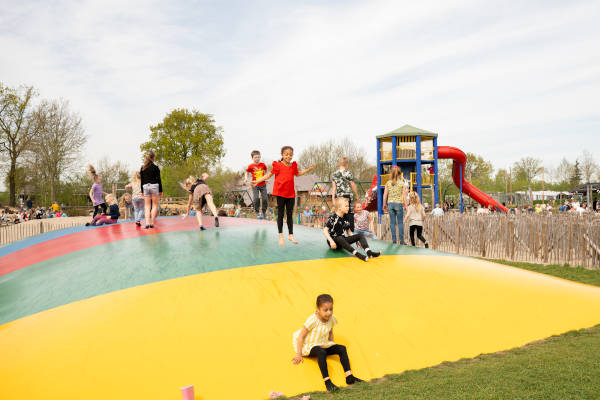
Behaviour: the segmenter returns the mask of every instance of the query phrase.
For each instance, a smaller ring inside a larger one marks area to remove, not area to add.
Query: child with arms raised
[[[316,312],[308,317],[302,328],[294,333],[293,338],[293,343],[296,356],[291,360],[295,364],[300,364],[303,360],[303,356],[312,357],[316,357],[326,387],[328,391],[333,391],[339,388],[330,381],[326,359],[327,356],[337,354],[344,369],[346,377],[346,382],[348,385],[363,381],[353,375],[351,369],[346,347],[335,343],[333,333],[333,327],[337,324],[337,320],[333,315],[333,298],[327,294],[322,294],[317,297],[316,305],[317,307]]]
[[[281,161],[274,161],[271,171],[259,179],[252,182],[252,186],[256,186],[274,176],[275,178],[273,189],[273,194],[276,198],[278,211],[277,222],[279,237],[279,245],[284,247],[283,232],[283,224],[284,212],[287,218],[288,234],[289,232],[288,240],[295,244],[298,244],[293,235],[293,214],[295,199],[295,189],[294,180],[295,176],[301,176],[311,171],[314,167],[314,165],[309,166],[305,171],[298,171],[298,167],[296,161],[292,162],[293,154],[293,148],[290,146],[284,146],[281,150]]]

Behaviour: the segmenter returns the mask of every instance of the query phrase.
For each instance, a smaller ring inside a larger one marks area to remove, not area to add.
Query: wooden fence
[[[0,246],[12,243],[16,241],[37,235],[47,232],[84,225],[86,221],[89,222],[89,217],[71,217],[67,218],[55,218],[49,219],[33,220],[17,224],[5,225],[0,228]]]
[[[582,266],[589,269],[600,269],[600,214],[594,214],[580,216],[569,214],[542,215],[538,214],[505,215],[501,214],[483,215],[470,215],[453,213],[438,217],[427,216],[423,226],[424,235],[432,249],[458,254],[478,257],[545,264],[568,264],[574,266]],[[372,213],[371,231],[380,239],[391,241],[389,214],[383,214],[381,224],[377,223],[377,213]],[[300,217],[298,221],[306,225],[322,228],[325,219],[321,217]],[[404,237],[406,242],[410,243],[408,226],[404,226]],[[423,245],[417,239],[417,247]]]

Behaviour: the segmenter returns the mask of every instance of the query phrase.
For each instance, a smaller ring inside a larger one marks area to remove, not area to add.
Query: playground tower
[[[392,168],[397,167],[401,170],[402,178],[409,181],[410,189],[416,191],[422,199],[423,189],[432,189],[433,195],[433,203],[439,203],[438,170],[438,155],[437,134],[408,125],[402,127],[385,134],[377,136],[377,204],[379,219],[383,213],[383,196],[385,185],[390,177]]]

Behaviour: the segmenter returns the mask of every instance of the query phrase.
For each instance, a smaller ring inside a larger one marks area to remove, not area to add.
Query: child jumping
[[[196,212],[196,217],[198,221],[200,230],[205,230],[202,221],[202,208],[207,204],[215,219],[215,227],[219,227],[219,221],[216,208],[213,199],[211,190],[206,183],[209,176],[206,172],[202,174],[202,179],[198,179],[192,176],[188,177],[183,183],[180,183],[181,187],[189,193],[189,197],[186,212],[183,216],[184,220],[189,213],[192,204],[193,202]]]
[[[105,195],[106,202],[109,206],[108,210],[108,214],[102,214],[96,215],[93,219],[91,223],[86,223],[86,226],[96,226],[107,225],[116,223],[120,215],[119,207],[116,201],[115,196],[109,193]]]
[[[253,191],[253,203],[254,209],[259,219],[264,218],[268,204],[267,187],[265,182],[263,182],[252,187]],[[267,170],[266,164],[260,162],[261,158],[261,153],[257,150],[251,151],[251,155],[253,162],[246,169],[244,175],[244,184],[246,184],[248,180],[248,173],[252,174],[252,181],[262,178]],[[261,209],[263,213],[259,214],[259,209]],[[262,199],[262,208],[260,208],[261,204],[260,205]]]
[[[354,208],[352,202],[353,198],[351,193],[354,193],[354,200],[358,201],[358,195],[356,185],[353,180],[354,178],[352,173],[348,169],[348,158],[343,157],[338,160],[338,171],[334,172],[332,176],[332,201],[334,205],[337,197],[342,197],[347,198],[349,203],[349,210],[345,217],[345,219],[350,223],[350,231],[354,233]]]
[[[418,237],[424,244],[425,248],[429,247],[425,239],[422,235],[423,226],[423,221],[426,215],[423,206],[421,205],[419,195],[415,192],[411,192],[409,196],[409,204],[407,213],[404,219],[404,224],[408,219],[411,244],[413,246],[415,246],[415,240],[414,235],[416,231]]]
[[[141,220],[144,219],[144,198],[142,192],[140,172],[136,171],[133,175],[131,179],[131,183],[125,186],[126,189],[132,189],[132,194],[131,194],[134,211],[135,222],[137,226],[141,226]]]
[[[106,213],[107,209],[107,205],[104,201],[103,197],[106,193],[103,192],[102,183],[102,177],[96,173],[95,169],[92,165],[88,165],[88,172],[93,182],[92,186],[89,193],[89,196],[93,203],[94,209],[93,218],[97,215],[102,213]]]
[[[292,360],[293,364],[298,364],[303,362],[303,356],[312,357],[316,357],[327,391],[334,391],[340,389],[330,381],[326,359],[327,356],[337,354],[344,369],[346,377],[346,383],[349,385],[363,381],[353,375],[351,369],[346,347],[335,343],[334,341],[333,328],[337,323],[337,319],[333,316],[333,298],[327,294],[322,294],[317,297],[316,305],[317,307],[316,312],[308,317],[301,329],[297,331],[293,334],[293,344],[296,355]]]
[[[283,230],[283,225],[284,211],[286,215],[289,236],[288,240],[295,244],[298,244],[293,235],[293,212],[295,200],[295,192],[294,177],[304,175],[311,171],[315,166],[311,165],[304,171],[298,171],[298,167],[296,161],[292,162],[293,154],[293,148],[290,146],[284,146],[281,150],[281,161],[274,161],[271,171],[262,177],[252,182],[252,186],[255,187],[272,177],[274,174],[275,178],[273,189],[273,194],[276,198],[278,211],[277,222],[279,237],[279,245],[284,247]]]
[[[330,248],[335,249],[340,247],[346,250],[361,260],[366,261],[370,258],[374,258],[379,256],[380,252],[370,250],[367,240],[362,233],[351,234],[349,221],[345,217],[349,209],[348,199],[343,197],[337,197],[335,206],[336,211],[327,221],[323,230],[324,235]],[[368,255],[365,255],[360,253],[350,245],[358,241],[360,245]],[[344,236],[345,232],[348,236]]]

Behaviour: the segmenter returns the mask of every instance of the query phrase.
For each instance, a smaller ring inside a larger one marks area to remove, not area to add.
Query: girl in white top
[[[131,189],[133,194],[131,194],[134,211],[135,222],[137,226],[141,226],[141,220],[145,218],[144,215],[144,198],[142,193],[140,171],[135,171],[131,179],[131,183],[125,186],[126,189]]]
[[[327,294],[322,294],[317,297],[317,308],[316,312],[308,317],[302,328],[293,334],[293,343],[296,356],[291,360],[295,364],[300,364],[303,360],[303,356],[316,357],[320,368],[325,385],[328,391],[334,391],[339,388],[332,383],[329,377],[326,359],[328,355],[338,354],[346,376],[346,383],[349,385],[358,382],[362,382],[362,380],[352,375],[349,360],[345,346],[336,344],[333,337],[333,327],[337,324],[337,320],[333,315],[333,298]]]
[[[428,248],[428,244],[425,239],[422,235],[423,226],[423,221],[426,215],[423,206],[421,205],[419,195],[415,192],[411,192],[409,195],[409,204],[408,208],[407,213],[404,218],[404,223],[408,222],[410,235],[411,245],[415,247],[415,232],[417,233],[417,237],[423,242],[425,247]]]

